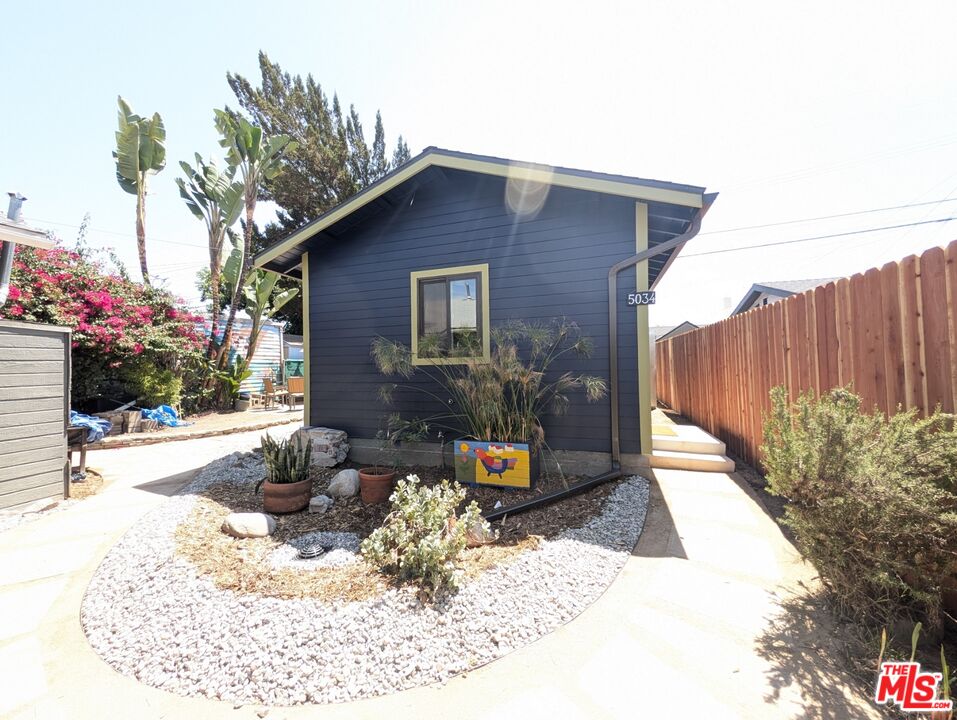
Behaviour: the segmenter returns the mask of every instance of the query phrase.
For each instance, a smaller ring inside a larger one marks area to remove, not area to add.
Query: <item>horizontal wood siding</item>
[[[770,408],[769,391],[777,385],[785,385],[792,400],[805,391],[817,394],[850,384],[861,398],[864,411],[875,409],[888,414],[913,407],[924,417],[938,406],[950,413],[957,407],[957,241],[944,248],[939,247],[805,292],[657,344],[657,398],[725,441],[730,449],[752,464],[760,463],[764,416]]]
[[[65,431],[69,409],[69,333],[43,326],[0,321],[0,510],[44,498],[62,496],[68,486]]]
[[[427,416],[442,410],[440,405],[411,390],[397,392],[393,408],[382,405],[376,393],[387,380],[377,372],[370,356],[370,343],[377,334],[408,345],[411,339],[410,272],[421,270],[484,263],[489,265],[490,320],[493,327],[513,318],[542,323],[561,316],[578,323],[595,346],[591,358],[566,357],[552,367],[557,372],[583,372],[606,378],[608,374],[607,271],[612,264],[635,253],[635,213],[633,200],[553,187],[539,214],[520,221],[505,209],[505,183],[503,179],[446,171],[445,178],[420,188],[401,202],[331,240],[310,247],[310,302],[311,424],[341,428],[356,437],[373,438],[387,413],[395,409],[406,417]],[[546,440],[553,449],[600,451],[610,450],[609,399],[587,404],[582,393],[574,393],[566,416],[546,418]],[[619,326],[622,451],[639,452],[635,312],[625,304],[626,294],[635,289],[635,273],[620,274]],[[423,386],[438,392],[438,386],[419,378]]]

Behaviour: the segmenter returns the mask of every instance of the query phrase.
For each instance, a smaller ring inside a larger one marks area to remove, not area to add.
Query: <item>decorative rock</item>
[[[350,448],[347,435],[344,431],[321,427],[310,427],[299,430],[296,434],[308,439],[312,443],[311,465],[319,467],[334,467],[346,459]]]
[[[472,524],[468,529],[466,536],[466,543],[468,548],[473,548],[489,544],[493,542],[497,539],[498,535],[489,525],[480,519]]]
[[[309,510],[310,513],[324,513],[333,506],[334,500],[330,497],[326,495],[318,495],[310,499]]]
[[[265,537],[272,534],[276,528],[276,521],[269,515],[262,513],[231,513],[224,521],[221,528],[223,532],[237,538],[244,538]]]
[[[348,497],[356,495],[359,490],[359,475],[357,470],[353,469],[347,469],[339,472],[332,480],[327,491],[328,495],[332,497]]]

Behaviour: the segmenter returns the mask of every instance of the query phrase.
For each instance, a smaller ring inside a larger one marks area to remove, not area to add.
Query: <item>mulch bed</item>
[[[380,526],[390,510],[390,504],[367,505],[358,497],[336,498],[334,505],[325,513],[302,512],[278,516],[276,533],[266,538],[236,539],[220,531],[221,523],[230,512],[262,512],[262,494],[253,494],[250,486],[221,483],[206,488],[199,496],[186,522],[180,525],[176,533],[177,553],[194,564],[200,573],[211,578],[219,588],[281,598],[315,597],[327,600],[352,601],[374,598],[388,587],[392,581],[364,563],[339,567],[319,567],[309,570],[273,567],[267,560],[269,553],[288,541],[302,534],[317,531],[354,533],[363,539]],[[475,578],[496,565],[507,563],[526,551],[536,549],[541,539],[553,538],[568,529],[581,527],[600,512],[604,501],[618,484],[612,482],[565,500],[493,523],[500,536],[495,544],[464,551],[460,564],[467,578]],[[466,503],[476,501],[484,513],[492,510],[497,502],[507,506],[538,496],[574,482],[580,478],[545,477],[534,490],[467,487]],[[397,479],[416,473],[423,485],[431,486],[451,477],[451,469],[428,467],[400,468]],[[359,465],[347,462],[335,468],[317,471],[313,479],[313,496],[324,493],[332,477],[342,469]]]

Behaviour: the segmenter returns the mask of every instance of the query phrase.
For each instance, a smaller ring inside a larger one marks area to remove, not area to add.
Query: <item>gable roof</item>
[[[665,339],[686,333],[699,328],[699,326],[689,321],[685,321],[675,326],[654,326],[649,329],[650,334],[656,341]]]
[[[744,312],[749,309],[759,296],[764,293],[783,298],[795,294],[802,293],[817,287],[839,279],[835,277],[826,278],[762,282],[753,284],[731,314],[732,316]]]
[[[677,221],[683,225],[689,224],[694,211],[703,207],[705,188],[648,179],[528,163],[430,147],[358,193],[259,253],[254,260],[255,266],[295,276],[306,242],[323,233],[331,234],[339,225],[356,223],[381,206],[391,207],[389,192],[434,168],[458,170],[527,181],[541,182],[557,186],[628,197],[649,202],[689,209],[688,217],[667,217],[671,222]],[[665,266],[675,257],[673,252],[659,261]],[[659,276],[664,272],[662,267],[654,275]],[[684,231],[680,228],[673,236]]]

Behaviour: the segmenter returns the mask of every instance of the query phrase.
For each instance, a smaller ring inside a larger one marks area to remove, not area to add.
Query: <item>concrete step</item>
[[[692,425],[667,425],[669,426],[658,426],[664,428],[675,434],[655,434],[653,430],[652,441],[653,450],[658,450],[688,453],[718,455],[724,455],[726,451],[726,444],[700,428]]]
[[[735,471],[735,462],[723,455],[663,450],[654,449],[650,459],[651,468],[672,469],[711,472],[729,473]]]

